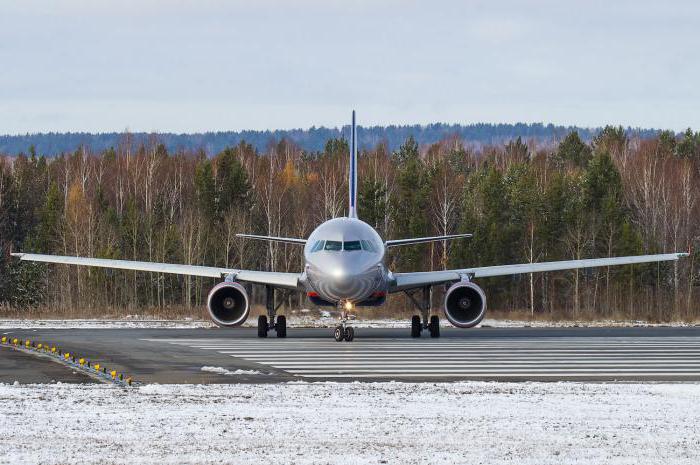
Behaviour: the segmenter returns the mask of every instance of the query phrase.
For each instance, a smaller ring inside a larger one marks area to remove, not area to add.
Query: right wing
[[[11,255],[17,257],[23,261],[27,261],[62,264],[140,271],[207,277],[222,279],[230,274],[234,274],[237,281],[248,282],[258,284],[264,284],[287,289],[298,289],[298,279],[302,276],[298,273],[273,272],[242,270],[193,265],[174,264],[138,261],[107,259],[23,253],[12,253]]]
[[[389,292],[395,292],[424,286],[440,284],[460,280],[463,275],[476,278],[562,270],[645,263],[677,260],[682,257],[687,257],[689,253],[671,253],[665,254],[574,260],[504,265],[440,271],[426,272],[394,273],[395,282],[390,287]]]
[[[290,243],[303,245],[307,242],[305,239],[293,238],[280,237],[272,236],[254,235],[250,234],[236,234],[237,237],[246,238],[276,242]]]
[[[385,241],[386,247],[390,247],[404,245],[434,242],[442,241],[461,238],[468,238],[472,237],[472,234],[454,234],[452,235],[448,235],[427,237],[407,238],[407,239],[389,240]]]

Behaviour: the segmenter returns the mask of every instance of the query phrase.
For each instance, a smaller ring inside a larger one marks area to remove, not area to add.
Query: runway
[[[700,339],[692,337],[672,338],[582,338],[562,337],[564,338],[472,341],[465,339],[425,340],[397,339],[371,339],[357,340],[352,343],[339,343],[325,339],[285,340],[280,341],[211,339],[150,339],[149,341],[185,346],[206,351],[213,351],[268,367],[272,367],[302,378],[350,378],[404,379],[421,378],[500,379],[613,379],[662,378],[674,377],[695,379],[700,377]]]
[[[144,383],[257,383],[299,381],[375,381],[398,380],[406,381],[487,380],[510,381],[538,380],[543,381],[700,381],[700,327],[682,328],[484,328],[469,330],[446,329],[441,339],[407,337],[407,329],[361,329],[355,341],[338,343],[330,339],[330,329],[290,329],[288,339],[257,339],[252,329],[223,330],[209,329],[190,329],[18,330],[14,332],[60,344],[72,351],[114,366]],[[24,372],[23,379],[32,377]],[[0,372],[0,380],[7,378]],[[7,357],[9,349],[2,352]]]

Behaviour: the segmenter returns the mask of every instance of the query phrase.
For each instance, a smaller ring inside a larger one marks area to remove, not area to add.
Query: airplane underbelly
[[[374,269],[358,275],[346,278],[337,278],[313,273],[309,273],[308,278],[313,290],[323,299],[330,302],[335,302],[347,300],[354,302],[362,301],[369,298],[375,292],[384,290],[385,286],[383,276],[379,269]]]

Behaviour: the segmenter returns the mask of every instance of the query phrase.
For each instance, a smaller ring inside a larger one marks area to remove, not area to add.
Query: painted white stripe
[[[656,377],[700,377],[700,339],[692,337],[672,338],[600,338],[572,337],[564,338],[519,339],[485,341],[463,340],[445,340],[381,339],[356,341],[351,344],[320,339],[312,340],[243,340],[211,339],[173,340],[151,339],[151,341],[208,350],[283,370],[297,376],[315,378],[419,378],[441,377],[501,379],[534,377],[571,379],[582,378],[614,379],[638,376]]]
[[[476,363],[472,361],[461,362],[459,361],[424,361],[420,362],[411,360],[404,362],[397,361],[388,363],[381,363],[371,362],[367,363],[359,362],[349,362],[345,361],[329,363],[327,362],[259,362],[265,365],[273,365],[280,368],[285,367],[303,366],[316,367],[364,366],[368,367],[397,366],[409,367],[424,366],[439,366],[443,367],[452,366],[463,366],[467,367],[474,366],[502,367],[509,366],[591,366],[595,367],[606,366],[629,366],[660,367],[681,366],[696,367],[700,368],[700,361],[690,362],[679,362],[635,363],[626,360],[585,362],[576,360],[548,361],[523,361],[517,360],[487,363]]]
[[[670,373],[662,372],[624,373],[609,372],[581,373],[566,372],[562,373],[508,373],[500,372],[473,374],[474,373],[456,373],[453,371],[436,371],[436,372],[416,374],[417,373],[392,373],[388,374],[376,373],[359,373],[313,374],[304,374],[303,378],[418,378],[422,377],[439,378],[513,378],[561,378],[565,379],[576,378],[608,378],[615,379],[619,378],[623,379],[635,376],[642,376],[649,377],[653,376],[666,377],[690,377],[697,378],[698,372],[692,372],[687,373],[677,372]]]
[[[599,364],[610,363],[629,363],[644,364],[687,363],[700,365],[700,360],[693,358],[661,358],[647,359],[625,358],[592,358],[582,362],[568,358],[535,358],[527,357],[521,358],[513,357],[496,359],[487,357],[475,358],[460,358],[454,357],[434,359],[422,357],[416,358],[395,357],[391,358],[353,358],[344,359],[334,359],[322,360],[315,358],[291,358],[283,360],[272,358],[255,358],[256,363],[271,364],[288,364],[293,363],[309,365],[332,363],[336,364],[343,363],[445,363],[491,363],[495,364],[509,362],[536,363],[595,363]]]
[[[487,368],[477,369],[449,368],[452,373],[515,373],[521,372],[542,373],[568,373],[573,370],[554,369],[549,367],[525,367],[521,368],[509,368],[507,372],[500,369]],[[433,372],[438,371],[443,367],[423,368],[414,368],[407,370],[404,368],[383,368],[380,370],[373,370],[362,367],[355,368],[328,369],[327,372],[338,373],[371,372],[392,373],[404,373],[409,372],[414,373]],[[640,373],[660,372],[671,373],[681,372],[682,373],[688,373],[687,370],[662,369],[654,368],[647,369],[635,367],[629,368],[616,368],[611,369],[599,368],[583,368],[577,367],[575,373],[597,373],[606,371],[612,373],[625,373],[629,372]],[[319,373],[319,370],[309,369],[292,369],[287,371],[294,374]],[[697,376],[699,372],[693,373]]]
[[[369,350],[379,350],[394,349],[422,351],[426,352],[440,350],[507,350],[530,349],[574,349],[578,348],[597,349],[622,349],[627,350],[650,349],[664,349],[673,350],[679,348],[683,348],[700,350],[700,344],[646,345],[636,345],[632,346],[628,345],[613,344],[605,345],[589,345],[589,344],[574,346],[570,345],[559,345],[533,344],[531,345],[507,346],[458,346],[450,347],[440,346],[424,347],[412,345],[408,346],[396,345],[377,347],[372,346],[338,347],[284,347],[264,346],[256,347],[225,345],[187,345],[190,347],[208,350],[221,350],[225,349],[230,350],[250,351],[263,350],[293,350],[297,351],[304,350],[316,352],[330,350],[335,351],[342,350],[346,351]]]
[[[352,357],[356,356],[379,357],[391,355],[404,356],[412,355],[421,356],[440,356],[461,355],[453,351],[447,352],[435,352],[428,354],[424,352],[403,352],[399,351],[375,352],[322,353],[316,352],[295,352],[289,351],[273,352],[269,351],[251,352],[227,351],[218,351],[218,353],[237,356],[244,358],[249,358],[266,356],[279,357],[281,358],[303,356],[320,358],[331,357]],[[622,351],[618,350],[600,351],[593,352],[568,350],[548,351],[521,350],[516,353],[500,353],[513,356],[520,355],[547,355],[566,354],[574,356],[607,355],[643,354],[648,355],[656,354],[661,355],[669,355],[668,351]],[[700,355],[700,351],[680,350],[672,352],[673,354]],[[488,352],[464,352],[465,355],[486,355],[491,354]]]
[[[567,338],[544,337],[536,339],[515,338],[511,339],[477,340],[462,339],[458,340],[438,339],[383,339],[379,340],[361,339],[353,341],[351,345],[389,345],[402,344],[426,346],[465,345],[516,345],[521,344],[586,343],[594,344],[603,343],[628,344],[663,343],[667,344],[680,343],[700,343],[698,337],[676,338],[591,338],[587,337]],[[241,339],[193,339],[189,340],[171,339],[140,339],[146,341],[168,343],[182,345],[196,344],[205,345],[230,344],[249,346],[276,345],[300,345],[307,346],[311,344],[315,347],[322,345],[327,346],[338,346],[349,343],[340,343],[323,339],[299,339],[295,340],[285,339],[269,338],[267,339],[252,339],[248,341]]]
[[[689,343],[698,342],[698,337],[680,338],[592,338],[588,337],[568,338],[543,337],[534,339],[529,338],[491,339],[478,340],[474,339],[457,339],[451,340],[443,338],[438,339],[426,338],[383,339],[379,340],[363,339],[353,340],[352,345],[390,345],[399,343],[421,345],[451,345],[474,344],[482,345],[497,344],[544,343],[621,343]],[[282,339],[271,337],[272,338],[247,340],[239,339],[203,339],[183,340],[161,339],[141,339],[146,341],[179,344],[228,344],[251,345],[268,345],[272,344],[287,345],[308,345],[312,342],[315,346],[320,345],[336,346],[349,343],[323,339]]]

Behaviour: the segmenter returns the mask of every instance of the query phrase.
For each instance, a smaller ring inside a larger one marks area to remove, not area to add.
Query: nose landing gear
[[[345,341],[349,342],[353,341],[354,337],[354,328],[351,326],[347,326],[348,315],[347,311],[352,309],[352,302],[347,302],[338,304],[341,308],[341,324],[336,327],[334,331],[334,339],[338,342]]]

